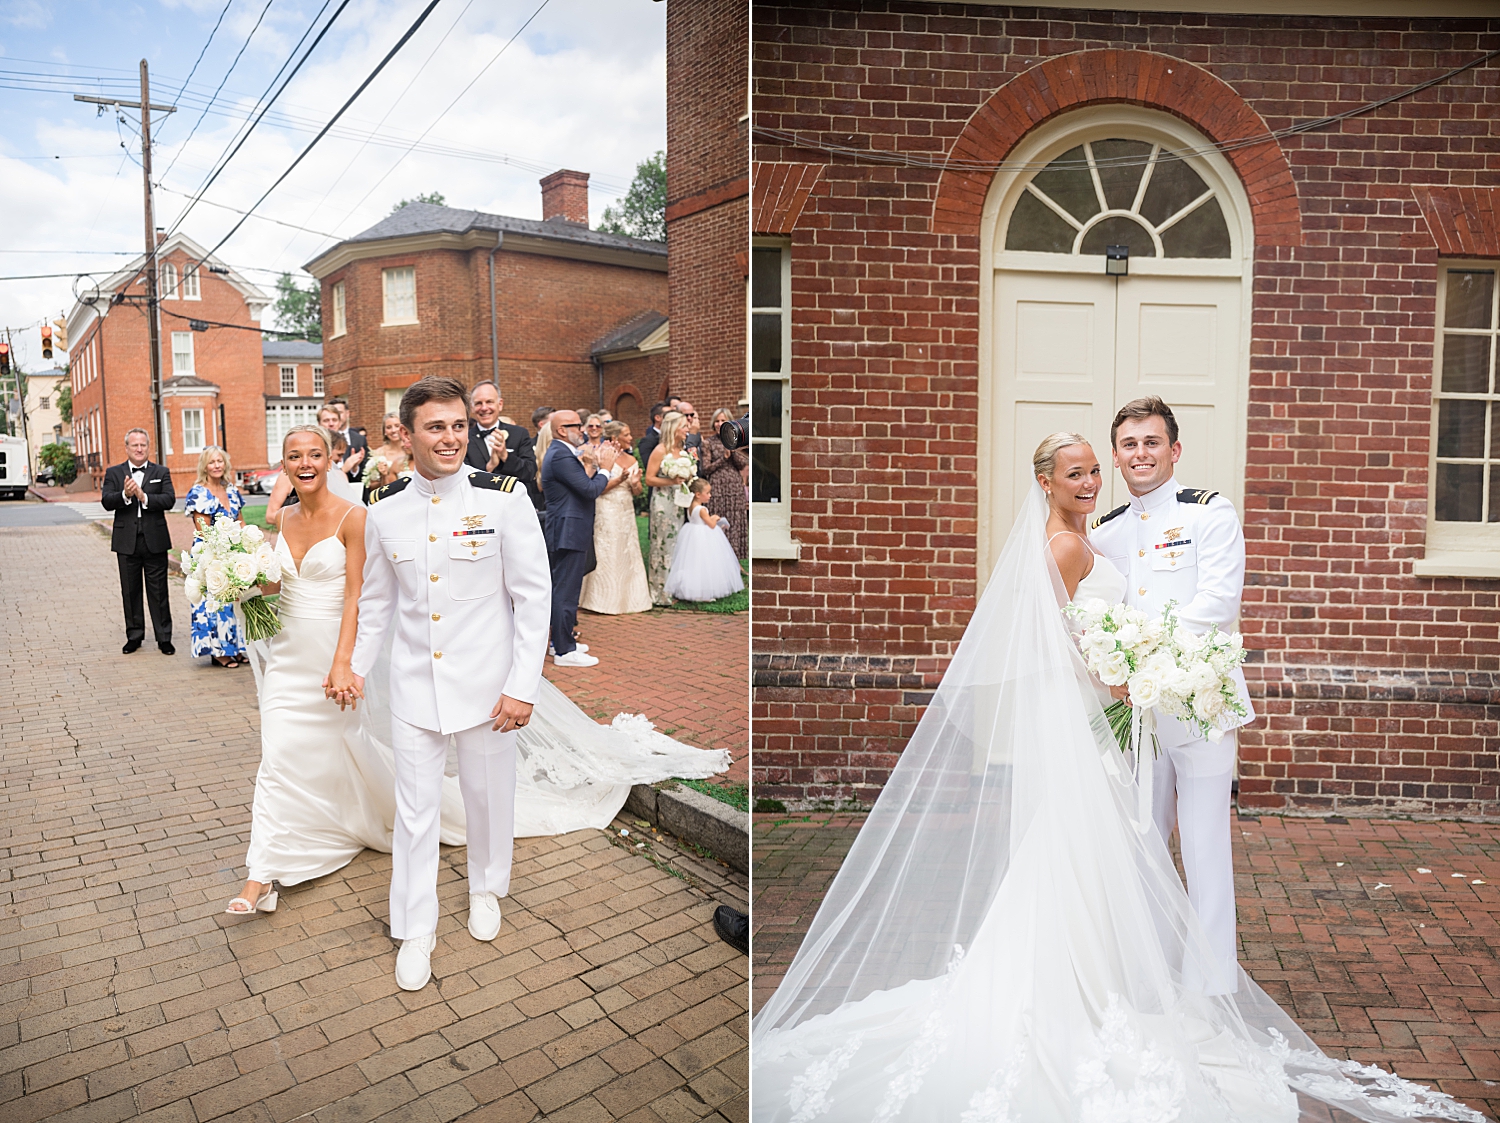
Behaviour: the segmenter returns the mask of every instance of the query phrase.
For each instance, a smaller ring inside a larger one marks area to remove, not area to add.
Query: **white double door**
[[[1130,399],[1157,394],[1170,405],[1179,423],[1183,454],[1176,473],[1181,485],[1217,490],[1241,505],[1244,431],[1239,277],[1126,276],[999,270],[995,272],[990,432],[997,455],[986,467],[995,474],[988,488],[990,538],[985,569],[992,565],[1032,481],[1031,456],[1042,438],[1055,431],[1075,431],[1091,439],[1107,481],[1096,511],[1101,514],[1128,499],[1128,491],[1110,461],[1109,426],[1117,409]]]

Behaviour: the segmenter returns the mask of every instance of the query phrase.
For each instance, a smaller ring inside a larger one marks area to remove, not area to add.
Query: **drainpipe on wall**
[[[591,356],[591,363],[595,370],[598,388],[598,409],[602,411],[605,407],[605,396],[603,366],[602,360],[597,356]]]
[[[503,397],[498,378],[498,346],[495,277],[494,272],[494,255],[503,247],[503,231],[498,231],[496,244],[489,253],[488,262],[491,315],[492,361],[492,377],[499,396]]]

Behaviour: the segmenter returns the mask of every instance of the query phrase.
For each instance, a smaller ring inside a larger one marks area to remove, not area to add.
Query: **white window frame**
[[[183,375],[196,375],[193,336],[192,331],[171,333],[172,355],[172,376]],[[187,365],[184,369],[178,365],[179,354],[185,354],[187,358]],[[179,350],[179,344],[185,340],[186,345],[184,350]]]
[[[205,446],[206,435],[205,430],[204,409],[196,408],[185,408],[180,411],[183,434],[184,454],[200,453]],[[190,426],[190,421],[194,421],[196,426],[196,442],[193,438],[194,433]]]
[[[381,326],[414,325],[420,323],[417,314],[417,289],[414,265],[403,265],[382,269],[383,320]],[[398,275],[409,274],[411,279],[411,290],[410,294],[411,306],[409,319],[403,315],[403,309],[392,309],[392,286]]]
[[[279,462],[282,441],[287,431],[296,425],[317,424],[317,412],[321,407],[321,402],[296,402],[290,403],[268,402],[266,408],[266,425],[267,455],[271,463]]]
[[[1445,333],[1490,336],[1492,370],[1499,359],[1494,350],[1500,343],[1500,260],[1444,259],[1438,262],[1437,297],[1435,304],[1431,424],[1428,459],[1429,475],[1425,556],[1412,564],[1415,577],[1500,577],[1500,522],[1439,522],[1436,517],[1439,402],[1445,398],[1457,397],[1492,400],[1490,426],[1500,425],[1500,394],[1476,395],[1449,395],[1441,390]],[[1490,329],[1445,329],[1448,271],[1485,271],[1494,274]],[[1485,457],[1486,466],[1500,463],[1500,457]],[[1491,389],[1500,390],[1500,376]],[[1486,439],[1485,449],[1492,447]]]
[[[184,300],[192,300],[196,301],[201,299],[201,292],[199,270],[201,263],[189,262],[182,271],[179,289],[180,298]]]
[[[339,281],[331,287],[332,321],[332,329],[330,338],[339,338],[347,333],[346,287],[344,281]]]
[[[297,396],[297,368],[295,364],[280,364],[278,369],[280,395],[284,397],[292,397]],[[290,390],[287,386],[290,377]]]
[[[158,293],[159,299],[174,299],[177,294],[177,274],[176,267],[170,262],[163,261],[159,264]]]
[[[750,415],[752,419],[751,448],[752,464],[756,445],[779,444],[782,488],[781,502],[754,502],[750,503],[750,557],[759,559],[796,560],[800,555],[800,544],[792,537],[791,518],[791,249],[789,240],[784,238],[754,238],[751,249],[779,248],[781,252],[781,305],[777,308],[752,306],[752,278],[746,278],[746,357],[750,396]],[[781,369],[778,373],[753,371],[753,344],[751,333],[754,315],[776,312],[781,315]],[[780,433],[769,437],[756,434],[753,426],[755,383],[780,381],[782,410]]]
[[[325,392],[324,369],[322,364],[314,364],[312,367],[312,395],[315,397],[323,397]]]
[[[161,407],[162,431],[164,444],[163,457],[173,455],[173,445],[171,419],[171,414],[164,402]]]

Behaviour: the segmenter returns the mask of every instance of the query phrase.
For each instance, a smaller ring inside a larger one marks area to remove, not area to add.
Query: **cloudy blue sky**
[[[278,270],[296,271],[324,247],[375,223],[401,198],[439,190],[451,205],[539,219],[539,177],[562,166],[590,172],[592,220],[627,188],[637,163],[665,146],[665,3],[633,0],[441,0],[429,19],[312,153],[226,244],[220,256],[269,289]],[[21,329],[16,351],[29,370],[41,365],[36,325],[70,307],[74,271],[106,276],[143,246],[142,180],[135,110],[122,125],[115,112],[72,101],[73,92],[137,99],[139,59],[150,62],[153,102],[182,106],[153,129],[158,226],[174,225],[309,27],[322,28],[343,0],[213,0],[64,2],[0,0],[0,277],[61,273],[67,277],[0,281],[0,325]],[[427,0],[350,0],[325,38],[183,223],[182,229],[205,247],[217,243],[247,208],[289,164],[426,6]],[[525,32],[498,53],[532,15]]]

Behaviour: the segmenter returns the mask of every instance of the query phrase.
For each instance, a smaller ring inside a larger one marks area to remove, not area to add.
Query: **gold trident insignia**
[[[1171,539],[1174,539],[1181,536],[1184,527],[1174,527],[1163,532],[1164,537]]]
[[[474,530],[479,528],[487,516],[483,514],[462,516],[462,521],[466,529],[470,530]]]

